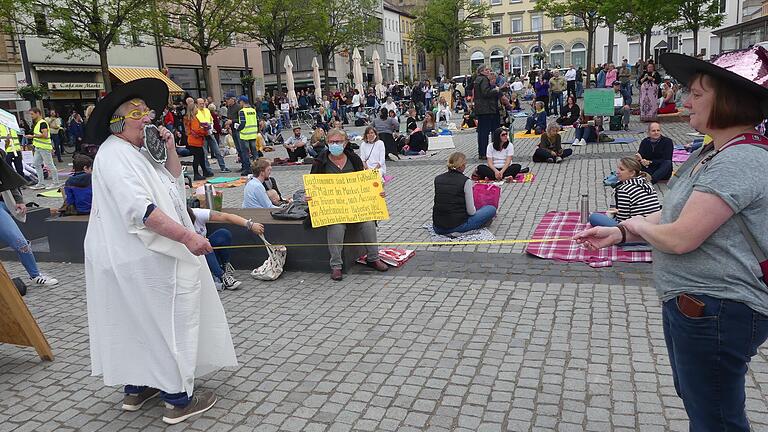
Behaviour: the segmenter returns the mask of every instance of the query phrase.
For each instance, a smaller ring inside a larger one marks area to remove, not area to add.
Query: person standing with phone
[[[690,420],[690,431],[751,431],[745,408],[745,378],[750,360],[768,337],[768,263],[763,260],[768,247],[768,178],[764,174],[768,161],[768,139],[754,128],[768,116],[768,51],[759,45],[749,49],[725,53],[710,63],[677,53],[662,54],[660,60],[668,72],[691,89],[684,106],[690,111],[690,126],[712,137],[712,143],[695,152],[678,170],[670,182],[661,211],[623,221],[616,227],[596,227],[577,233],[574,239],[588,249],[593,250],[629,241],[645,241],[653,247],[655,284],[662,304],[663,329],[676,390],[682,400]]]

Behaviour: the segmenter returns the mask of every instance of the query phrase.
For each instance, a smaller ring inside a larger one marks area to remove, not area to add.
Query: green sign
[[[614,114],[614,93],[613,89],[586,89],[584,92],[584,113],[587,115],[606,115],[610,116]]]

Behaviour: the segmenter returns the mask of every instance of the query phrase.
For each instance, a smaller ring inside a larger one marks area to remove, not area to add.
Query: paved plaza
[[[615,263],[611,268],[593,269],[584,264],[545,261],[523,254],[524,245],[418,246],[416,257],[402,268],[381,274],[358,266],[340,282],[331,282],[327,273],[289,272],[274,282],[256,282],[247,273],[252,269],[239,269],[236,276],[244,282],[240,290],[221,293],[241,366],[197,379],[197,387],[215,390],[220,400],[208,413],[171,428],[162,423],[162,404],[154,401],[135,414],[120,411],[121,389],[105,387],[99,377],[91,377],[83,264],[41,263],[42,270],[61,280],[57,287],[32,288],[24,299],[53,347],[55,362],[41,362],[32,349],[0,344],[0,431],[120,431],[124,430],[269,431],[686,431],[689,427],[682,403],[675,393],[661,326],[661,308],[653,287],[651,265]],[[528,239],[542,216],[551,210],[577,210],[581,194],[589,194],[591,210],[605,209],[612,199],[612,190],[602,186],[602,179],[623,155],[633,155],[645,133],[612,135],[635,138],[631,144],[595,144],[574,148],[574,155],[561,164],[529,163],[538,139],[514,140],[516,159],[537,175],[533,184],[504,184],[498,216],[489,229],[500,239]],[[444,171],[450,150],[442,150],[432,157],[388,163],[388,174],[395,177],[386,190],[391,219],[378,224],[380,241],[427,241],[431,238],[422,225],[431,221],[434,176]],[[755,430],[768,430],[768,348],[756,355],[747,378],[747,410]],[[276,167],[273,173],[285,195],[299,188],[310,166]],[[476,134],[456,134],[455,145],[476,163]],[[687,123],[666,123],[661,129],[677,143],[690,141]],[[224,190],[225,207],[241,207],[243,187]],[[34,197],[26,190],[27,199],[56,208],[61,201]],[[12,276],[24,273],[19,262],[4,263]],[[634,115],[629,129],[645,129]],[[563,141],[571,143],[574,131],[567,131]],[[269,156],[285,156],[282,147]]]

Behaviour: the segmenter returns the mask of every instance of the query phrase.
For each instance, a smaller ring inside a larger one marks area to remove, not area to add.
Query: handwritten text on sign
[[[368,221],[389,219],[388,209],[384,198],[379,195],[383,190],[382,180],[378,171],[370,170],[366,170],[343,174],[311,174],[302,176],[307,196],[311,197],[309,207],[313,228],[340,223],[355,223]]]

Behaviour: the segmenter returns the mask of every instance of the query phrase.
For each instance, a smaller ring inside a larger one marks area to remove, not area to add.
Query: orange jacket
[[[203,147],[204,142],[206,134],[206,130],[201,127],[200,121],[196,118],[194,118],[190,121],[185,115],[184,120],[184,124],[185,130],[187,134],[187,142],[189,146],[198,147]]]

